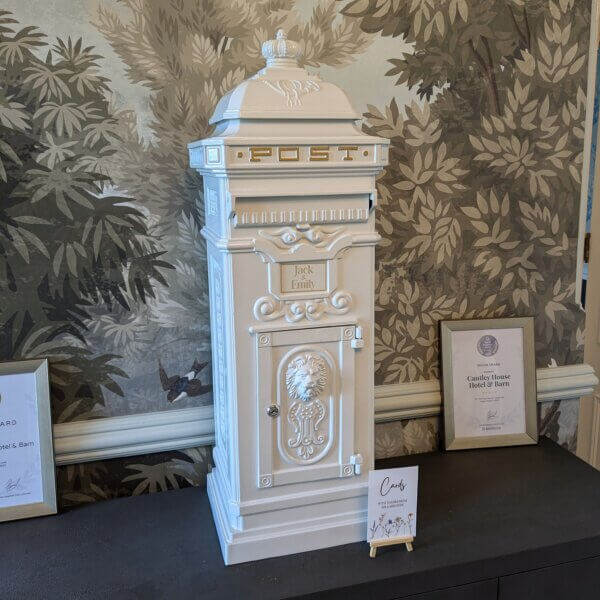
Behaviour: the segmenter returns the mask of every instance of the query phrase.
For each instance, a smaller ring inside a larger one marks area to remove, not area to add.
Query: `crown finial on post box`
[[[287,39],[287,36],[284,30],[280,28],[276,33],[276,39],[267,41],[262,44],[262,54],[267,63],[267,67],[298,67],[298,59],[302,56],[302,52],[298,43]]]

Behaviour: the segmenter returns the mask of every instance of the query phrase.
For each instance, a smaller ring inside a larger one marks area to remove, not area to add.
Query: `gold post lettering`
[[[310,154],[309,161],[329,161],[329,146],[310,146]]]
[[[358,146],[338,146],[338,149],[346,152],[346,156],[344,156],[342,160],[347,161],[353,160],[354,159],[350,156],[350,152],[358,150]]]
[[[249,150],[251,155],[250,162],[260,162],[261,158],[270,157],[272,156],[272,147],[250,146]]]
[[[299,161],[299,149],[298,145],[293,147],[278,147],[278,157],[279,161]],[[290,155],[284,156],[284,153],[293,153]]]

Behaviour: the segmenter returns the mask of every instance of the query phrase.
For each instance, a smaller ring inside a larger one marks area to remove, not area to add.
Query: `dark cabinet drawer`
[[[408,596],[401,600],[497,600],[497,579],[492,579],[464,585]]]
[[[498,600],[597,600],[600,596],[600,557],[587,559],[563,564],[555,566],[517,574],[500,578]]]

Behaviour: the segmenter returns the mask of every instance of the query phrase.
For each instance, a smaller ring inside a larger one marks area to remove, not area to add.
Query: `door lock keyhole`
[[[270,405],[267,409],[267,415],[273,418],[274,418],[278,417],[280,413],[280,408],[276,405]]]

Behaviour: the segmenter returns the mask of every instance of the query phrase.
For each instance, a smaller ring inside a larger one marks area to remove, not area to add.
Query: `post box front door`
[[[354,475],[355,468],[351,461],[354,450],[354,423],[355,401],[354,361],[357,333],[357,328],[353,323],[348,325],[286,330],[262,331],[256,334],[257,357],[258,445],[258,487],[263,488]]]

